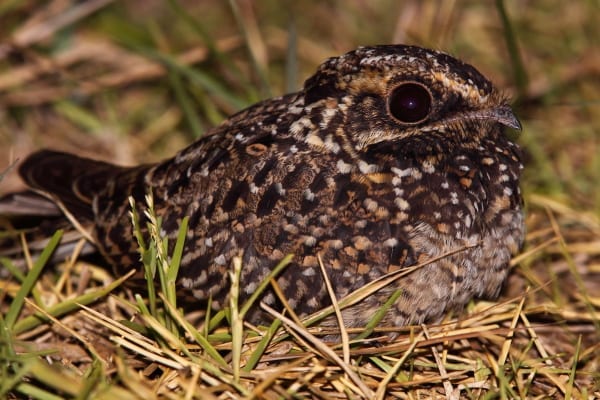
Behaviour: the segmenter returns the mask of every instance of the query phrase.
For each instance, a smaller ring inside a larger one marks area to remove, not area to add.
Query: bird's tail
[[[32,190],[10,194],[0,198],[0,256],[6,256],[15,259],[22,255],[21,241],[23,236],[30,250],[35,253],[43,249],[49,238],[56,230],[61,229],[65,231],[61,244],[54,255],[54,259],[63,259],[72,252],[76,243],[82,238],[86,238],[89,242],[93,243],[91,232],[94,220],[93,201],[94,197],[106,189],[108,185],[117,181],[120,175],[134,172],[135,168],[122,167],[81,157],[71,154],[47,150],[42,150],[31,155],[23,161],[19,168],[19,173],[25,182]],[[83,252],[93,252],[95,248],[88,243]]]
[[[94,196],[106,189],[107,185],[120,174],[130,169],[103,162],[84,158],[71,154],[48,150],[42,150],[27,157],[19,168],[19,173],[28,186],[54,200],[59,206],[79,220],[93,220],[93,214],[92,203]]]

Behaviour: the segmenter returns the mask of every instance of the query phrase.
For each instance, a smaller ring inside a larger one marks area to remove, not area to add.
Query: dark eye
[[[399,121],[403,123],[415,123],[424,120],[429,114],[431,110],[432,99],[429,91],[422,85],[418,83],[410,82],[399,85],[394,88],[388,99],[388,106],[390,114]]]

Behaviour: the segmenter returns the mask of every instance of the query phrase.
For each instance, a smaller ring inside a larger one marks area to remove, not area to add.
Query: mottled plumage
[[[215,309],[227,305],[232,257],[242,255],[242,297],[251,294],[268,273],[288,253],[295,254],[293,261],[277,278],[292,307],[302,315],[330,304],[318,264],[319,253],[338,298],[385,274],[465,247],[469,248],[424,266],[344,312],[346,326],[362,326],[395,289],[402,288],[402,294],[383,321],[396,326],[438,319],[446,309],[462,306],[474,296],[496,296],[507,274],[510,257],[521,245],[524,230],[518,182],[522,167],[518,147],[503,134],[503,126],[521,128],[504,98],[485,77],[471,66],[442,53],[411,46],[392,45],[360,48],[343,56],[326,60],[298,93],[263,101],[234,115],[174,157],[158,164],[127,168],[44,150],[29,157],[20,167],[20,173],[32,188],[50,194],[84,225],[92,225],[94,243],[119,275],[137,265],[139,257],[132,231],[128,196],[133,195],[140,210],[145,207],[144,193],[152,189],[157,213],[163,218],[162,231],[173,243],[183,216],[191,217],[179,277],[179,292],[205,301],[211,295]],[[269,291],[262,300],[273,304],[276,298]]]

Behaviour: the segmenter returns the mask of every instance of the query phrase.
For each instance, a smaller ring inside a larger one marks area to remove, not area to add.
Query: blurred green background
[[[554,0],[532,1],[386,1],[230,1],[142,0],[34,1],[4,0],[0,7],[0,172],[13,161],[40,147],[52,147],[126,164],[153,161],[169,156],[233,112],[266,97],[296,90],[325,58],[340,54],[361,45],[383,43],[410,43],[444,50],[476,66],[511,96],[525,128],[517,140],[525,147],[527,158],[524,192],[542,194],[575,207],[600,213],[600,2],[579,0],[570,2]],[[1,194],[21,187],[15,173],[7,174],[0,187]]]

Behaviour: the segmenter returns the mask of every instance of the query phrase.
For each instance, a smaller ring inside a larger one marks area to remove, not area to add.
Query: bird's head
[[[492,136],[502,135],[502,126],[520,130],[520,123],[507,103],[507,99],[480,73],[473,67],[444,53],[413,46],[395,45],[363,47],[339,57],[332,58],[324,62],[313,76],[306,81],[304,88],[306,106],[322,110],[324,120],[333,121],[337,118],[344,131],[346,146],[358,152],[392,143],[412,152],[437,153],[457,148],[477,147],[481,141]],[[333,109],[342,111],[336,116]]]

